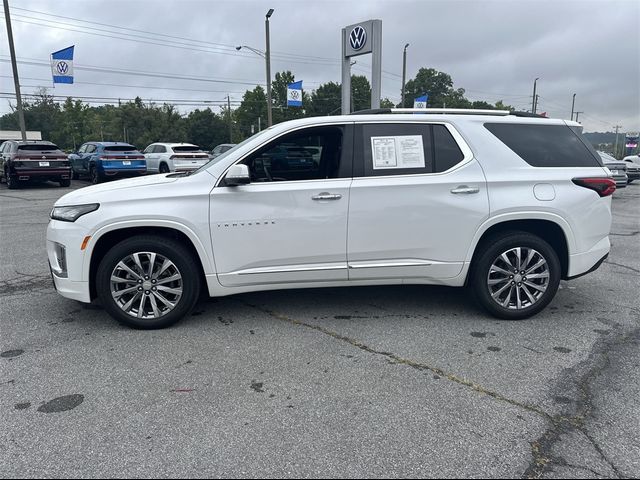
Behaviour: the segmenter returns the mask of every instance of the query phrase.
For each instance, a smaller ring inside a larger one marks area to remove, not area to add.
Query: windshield
[[[134,151],[137,149],[133,146],[129,145],[119,145],[115,146],[105,146],[104,149],[106,151],[112,151],[123,152]]]
[[[48,151],[59,150],[59,149],[56,145],[50,144],[30,144],[26,145],[20,145],[18,146],[18,150],[29,151]]]
[[[215,158],[206,163],[196,170],[190,174],[195,174],[200,172],[217,163],[224,159],[225,157],[233,152],[240,147],[241,147],[269,131],[273,127],[269,127],[269,128],[261,131],[248,138],[224,152]]]
[[[197,146],[193,145],[194,146],[174,146],[173,149],[174,152],[200,152],[201,148]]]

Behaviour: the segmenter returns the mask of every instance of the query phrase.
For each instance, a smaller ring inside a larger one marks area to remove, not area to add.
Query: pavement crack
[[[52,280],[50,274],[27,274],[16,271],[14,272],[18,275],[15,277],[0,281],[0,296],[7,296],[23,290],[30,290],[50,288],[52,284]]]
[[[604,263],[616,266],[623,268],[628,269],[635,272],[640,274],[640,269],[638,269],[621,264],[609,261],[605,261]]]
[[[565,466],[566,462],[562,459],[554,455],[553,451],[563,435],[574,433],[580,434],[586,438],[603,461],[618,479],[625,477],[607,456],[595,439],[588,433],[587,424],[594,411],[592,390],[591,385],[596,379],[605,374],[611,365],[611,355],[620,347],[629,342],[634,342],[640,339],[640,327],[625,334],[621,332],[611,337],[602,337],[593,345],[592,350],[587,359],[574,367],[566,369],[558,385],[558,389],[562,391],[564,396],[569,391],[574,391],[577,398],[567,406],[570,410],[562,415],[557,415],[552,418],[552,425],[538,439],[531,443],[532,459],[528,467],[523,474],[523,478],[540,478],[546,473],[551,472],[554,465]],[[585,467],[581,467],[597,475],[610,477],[610,474],[603,475]],[[574,464],[570,466],[577,468]]]
[[[552,416],[537,406],[524,403],[509,398],[497,392],[488,389],[478,384],[454,374],[447,372],[440,368],[421,363],[405,358],[393,353],[375,349],[355,339],[345,336],[321,326],[308,323],[292,318],[288,316],[248,302],[240,300],[243,304],[250,307],[267,314],[274,318],[294,325],[308,328],[324,334],[371,354],[385,357],[390,363],[407,366],[419,371],[428,371],[457,384],[467,387],[475,391],[511,405],[528,411],[540,416],[549,421],[553,420]]]

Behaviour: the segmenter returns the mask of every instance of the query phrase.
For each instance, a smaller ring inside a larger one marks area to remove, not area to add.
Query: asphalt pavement
[[[121,326],[96,305],[85,305],[59,296],[52,287],[45,250],[45,232],[52,203],[65,192],[88,184],[74,180],[69,190],[50,184],[13,191],[0,187],[0,478],[46,477],[287,477],[608,478],[640,478],[640,181],[614,193],[611,255],[597,272],[562,284],[554,302],[536,317],[520,322],[497,321],[478,309],[465,289],[417,286],[363,287],[264,292],[201,301],[190,317],[168,330],[138,331]]]

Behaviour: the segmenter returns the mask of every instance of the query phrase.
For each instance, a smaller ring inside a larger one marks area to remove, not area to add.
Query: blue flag
[[[74,46],[72,46],[51,54],[51,63],[53,79],[53,83],[64,83],[73,84],[73,60]]]
[[[287,88],[287,106],[291,106],[300,107],[302,106],[302,81],[298,81],[288,85]]]
[[[423,96],[415,98],[414,103],[414,108],[427,108],[428,94],[424,94]]]

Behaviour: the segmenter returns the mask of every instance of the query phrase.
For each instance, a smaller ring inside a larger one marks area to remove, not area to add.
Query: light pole
[[[254,48],[246,45],[243,45],[234,47],[238,50],[245,49],[249,50],[265,59],[266,64],[267,106],[268,126],[272,125],[271,95],[270,67],[269,53]],[[267,48],[269,47],[268,36],[268,16],[267,19]]]
[[[576,111],[575,114],[576,114],[576,118],[575,121],[579,123],[578,117],[579,119],[579,114],[584,113],[583,111]]]
[[[23,110],[17,66],[13,37],[8,1],[9,0],[3,0],[3,4],[10,52],[16,97],[18,118],[22,140],[26,140],[26,129]]]
[[[271,92],[271,86],[270,63],[270,46],[269,23],[269,19],[275,10],[272,8],[268,10],[268,11],[265,17],[266,48],[265,54],[266,62],[267,90],[267,101],[268,127],[272,126],[272,115]]]
[[[574,109],[576,93],[575,94],[574,92],[572,102],[571,115],[571,119],[573,122]]]
[[[536,84],[539,77],[536,77],[534,81],[533,93],[532,108],[532,113],[535,114],[536,112]]]
[[[407,43],[404,47],[403,54],[403,65],[402,76],[401,97],[401,107],[404,108],[405,106],[405,90],[406,68],[406,55],[407,47],[411,44]]]

